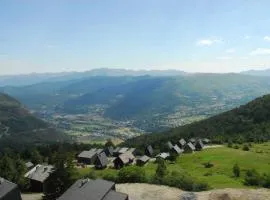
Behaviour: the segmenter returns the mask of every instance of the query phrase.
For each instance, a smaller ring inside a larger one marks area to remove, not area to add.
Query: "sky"
[[[98,68],[153,69],[176,69],[191,72],[237,72],[249,69],[261,69],[270,68],[270,14],[269,10],[270,0],[228,0],[224,1],[208,0],[65,0],[0,0],[0,74],[22,74],[36,72],[84,71]]]

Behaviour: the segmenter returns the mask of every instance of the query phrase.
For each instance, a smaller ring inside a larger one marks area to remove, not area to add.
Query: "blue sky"
[[[235,72],[251,68],[260,69],[270,67],[270,15],[269,10],[270,0],[229,0],[225,1],[205,0],[83,0],[39,0],[35,1],[7,0],[0,0],[0,74],[11,74],[37,72],[82,71],[100,67],[138,69],[176,69],[194,72]]]

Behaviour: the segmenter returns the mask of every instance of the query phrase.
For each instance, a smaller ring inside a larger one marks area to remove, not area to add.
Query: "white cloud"
[[[220,43],[223,41],[218,39],[211,40],[213,39],[204,39],[197,41],[196,45],[197,44],[199,46],[210,46],[216,43]]]
[[[251,36],[247,35],[243,37],[245,38],[244,39],[248,40],[249,38],[250,40]]]
[[[217,57],[216,59],[221,60],[228,60],[232,59],[232,57],[226,56],[219,56],[221,57]]]
[[[258,48],[250,52],[250,55],[254,56],[261,55],[270,55],[270,48]]]
[[[270,42],[270,36],[265,36],[264,39],[265,41]]]
[[[231,49],[227,49],[226,52],[227,53],[235,53],[236,50],[233,48],[229,48]]]

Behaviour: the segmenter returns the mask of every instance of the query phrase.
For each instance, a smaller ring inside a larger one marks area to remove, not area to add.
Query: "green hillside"
[[[126,141],[126,144],[139,147],[142,147],[147,144],[152,144],[157,147],[161,148],[165,141],[170,140],[176,142],[182,137],[186,138],[197,137],[206,137],[211,139],[217,142],[225,142],[231,140],[235,142],[255,141],[270,140],[270,95],[266,95],[252,101],[247,104],[234,109],[201,121],[190,124],[169,130],[171,131],[155,134],[150,134],[137,137],[130,140]]]
[[[48,124],[32,115],[16,100],[3,93],[0,93],[0,140],[1,148],[6,145],[19,144],[36,143],[34,144],[41,143],[61,141],[67,139],[65,135],[59,132],[52,128],[50,128]]]

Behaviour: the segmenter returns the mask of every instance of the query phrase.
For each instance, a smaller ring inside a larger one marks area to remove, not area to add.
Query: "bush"
[[[125,167],[120,170],[118,174],[118,179],[120,183],[138,183],[145,182],[145,170],[142,168],[135,166],[131,166],[129,167]]]
[[[268,174],[264,174],[262,178],[263,182],[262,180],[262,186],[266,188],[270,188],[270,173]]]
[[[240,175],[240,166],[239,168],[238,164],[234,164],[233,169],[233,170],[234,177],[239,177]]]
[[[119,179],[118,174],[112,173],[107,173],[109,174],[105,174],[102,178],[106,180],[115,182],[119,182]]]
[[[249,170],[247,171],[244,179],[244,183],[245,185],[254,186],[258,186],[262,185],[262,178],[258,172],[254,169]]]
[[[245,144],[242,149],[242,150],[247,151],[251,150],[250,149],[248,145],[246,144]]]
[[[232,148],[237,149],[239,149],[239,147],[240,146],[236,145]]]
[[[204,167],[207,168],[211,168],[215,165],[213,164],[212,164],[209,160],[207,163],[203,163]]]

